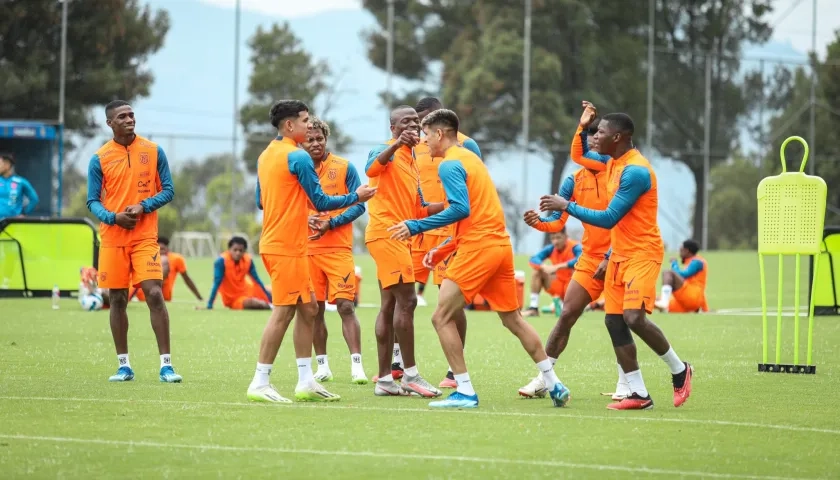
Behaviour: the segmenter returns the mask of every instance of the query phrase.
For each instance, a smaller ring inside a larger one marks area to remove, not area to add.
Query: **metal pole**
[[[395,13],[394,4],[394,0],[388,0],[387,9],[387,36],[386,59],[386,69],[387,73],[386,86],[386,107],[388,111],[389,120],[390,122],[390,111],[393,107],[392,88],[392,82],[394,62],[394,45],[395,41],[394,22]]]
[[[809,137],[810,157],[808,167],[809,175],[815,175],[816,143],[816,102],[817,66],[818,58],[816,50],[817,9],[817,0],[813,0],[812,7],[812,39],[811,50],[814,57],[814,61],[812,68],[810,95],[810,116]]]
[[[712,55],[706,54],[705,84],[704,140],[703,155],[704,155],[702,191],[703,211],[702,240],[702,249],[707,251],[708,245],[708,210],[710,159],[711,121],[711,91],[712,69]]]
[[[525,0],[524,37],[524,51],[523,84],[522,125],[523,164],[522,169],[522,187],[521,196],[523,209],[526,204],[527,206],[528,196],[529,162],[528,158],[530,111],[530,89],[531,67],[531,35],[532,13],[532,0]]]
[[[58,151],[56,201],[55,205],[56,209],[56,216],[60,217],[62,208],[63,180],[64,134],[65,111],[66,105],[66,73],[67,51],[68,4],[70,0],[62,0],[60,52],[59,106],[58,119]]]
[[[654,55],[655,39],[655,0],[649,0],[649,26],[648,30],[647,89],[646,110],[647,108],[646,135],[644,147],[650,156],[651,152],[653,131],[653,114],[655,59]]]
[[[231,183],[230,189],[230,223],[231,233],[236,232],[236,210],[234,176],[238,155],[238,151],[239,111],[238,101],[239,75],[240,29],[241,1],[237,0],[235,11],[235,30],[234,53],[234,70],[233,93],[233,108],[232,143],[231,160],[228,166],[228,177]]]

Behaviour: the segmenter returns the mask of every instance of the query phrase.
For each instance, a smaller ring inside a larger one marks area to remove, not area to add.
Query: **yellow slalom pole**
[[[813,271],[813,279],[811,285],[809,308],[808,327],[807,350],[807,359],[806,363],[810,366],[813,365],[812,359],[813,343],[814,316],[815,300],[815,296],[812,290],[815,288],[817,280],[819,260],[822,255],[819,253],[814,256]]]
[[[779,253],[778,278],[777,317],[776,334],[776,353],[775,364],[780,364],[782,351],[781,349],[782,343],[782,320],[783,298],[783,289],[784,285],[783,278],[783,272],[784,256]]]
[[[769,356],[768,351],[768,345],[769,343],[768,332],[767,301],[767,294],[764,258],[763,254],[759,253],[759,259],[761,298],[762,328],[762,363],[767,365]]]
[[[801,265],[800,267],[801,258],[801,254],[796,254],[795,276],[794,305],[795,310],[794,325],[794,365],[799,365],[799,349],[800,327],[800,317],[799,313],[800,297],[800,275]]]

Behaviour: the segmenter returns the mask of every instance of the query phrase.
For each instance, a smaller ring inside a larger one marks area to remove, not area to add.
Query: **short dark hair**
[[[567,234],[567,231],[565,225],[561,230],[556,232],[552,232],[552,234],[562,233],[563,234]]]
[[[0,152],[0,159],[4,159],[13,165],[15,164],[15,158],[13,154],[9,152]]]
[[[309,108],[305,103],[299,100],[280,100],[273,104],[270,109],[270,120],[273,127],[278,128],[283,121],[293,117],[298,117],[301,112],[308,112]]]
[[[230,248],[234,245],[236,244],[244,246],[242,247],[247,250],[248,246],[247,241],[245,238],[238,236],[234,236],[229,240],[228,244],[228,248]]]
[[[412,106],[403,104],[405,105],[400,105],[391,110],[389,121],[392,126],[396,124],[396,113],[400,111],[408,109],[413,110],[416,114],[416,110]]]
[[[424,97],[419,100],[415,107],[415,111],[420,112],[430,110],[435,110],[443,108],[443,104],[438,98],[434,97]]]
[[[597,117],[589,124],[589,125],[586,130],[586,131],[588,135],[594,135],[597,133],[599,124],[601,119]]]
[[[613,128],[626,135],[631,136],[634,134],[634,123],[631,117],[624,113],[610,113],[602,117],[602,121],[608,122]]]
[[[448,128],[455,132],[459,132],[459,119],[457,115],[454,111],[446,109],[437,109],[427,115],[420,124],[424,127],[430,127],[438,126]]]
[[[129,102],[122,100],[117,99],[112,101],[108,103],[105,107],[106,118],[111,118],[111,114],[114,109],[124,106],[130,106]]]
[[[692,255],[696,255],[699,251],[700,250],[700,246],[698,242],[692,239],[689,239],[683,242],[683,248],[684,248],[689,251]]]
[[[163,236],[159,236],[157,242],[158,244],[162,244],[168,247],[170,243],[170,241],[168,237]]]

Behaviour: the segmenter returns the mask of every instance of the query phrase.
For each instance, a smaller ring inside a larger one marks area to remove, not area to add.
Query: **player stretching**
[[[429,403],[432,408],[473,408],[478,407],[479,399],[471,384],[463,353],[463,346],[454,321],[458,312],[479,293],[499,316],[506,328],[516,335],[541,372],[555,406],[564,406],[570,394],[558,379],[534,328],[522,318],[516,291],[513,250],[506,228],[503,209],[495,186],[486,167],[478,156],[458,144],[457,135],[459,120],[454,112],[442,109],[431,113],[424,119],[423,126],[432,155],[444,158],[439,167],[439,174],[445,190],[448,206],[443,212],[425,219],[405,221],[390,228],[394,238],[400,240],[448,225],[455,224],[457,250],[447,268],[446,277],[442,283],[437,307],[433,315],[432,320],[457,383],[457,388],[447,399]],[[437,261],[436,250],[427,253],[427,266]]]
[[[582,246],[573,240],[569,240],[566,232],[565,225],[556,230],[551,230],[550,244],[542,249],[529,259],[529,263],[534,271],[531,280],[531,291],[529,307],[523,311],[523,317],[530,317],[539,316],[539,297],[542,290],[544,290],[555,299],[555,309],[559,311],[557,298],[562,300],[565,296],[577,262],[582,253]],[[526,223],[529,218],[539,218],[539,214],[532,210],[526,213]],[[543,263],[548,260],[548,264]]]
[[[159,377],[161,382],[180,383],[183,377],[175,373],[171,364],[169,318],[162,291],[162,272],[158,234],[157,210],[171,201],[175,194],[166,155],[158,145],[135,134],[135,116],[130,104],[121,100],[114,100],[105,107],[107,125],[112,129],[113,137],[96,152],[89,162],[87,207],[100,221],[99,286],[109,290],[110,310],[110,324],[119,364],[117,373],[108,380],[114,382],[130,381],[135,377],[129,361],[127,334],[128,330],[127,304],[129,287],[139,285],[144,292],[159,350],[161,363]]]
[[[246,253],[248,248],[246,238],[234,236],[228,241],[228,250],[219,255],[214,264],[214,280],[206,308],[212,310],[217,294],[221,294],[223,305],[232,310],[270,310],[271,295],[259,277],[254,263],[250,254]]]
[[[564,293],[562,311],[545,344],[546,351],[553,365],[567,346],[571,330],[587,306],[600,297],[604,290],[604,276],[607,265],[605,257],[610,245],[610,234],[608,230],[584,223],[582,242],[583,252],[575,264],[575,269]],[[582,168],[564,180],[558,195],[583,207],[599,210],[606,209],[609,201],[606,194],[607,175],[605,171],[596,171]],[[570,152],[573,159],[587,158],[606,163],[610,158],[588,149],[587,136],[596,114],[594,107],[584,103],[584,111],[572,141]],[[543,218],[536,212],[532,210],[525,213],[525,223],[540,231],[547,232],[563,231],[569,214],[554,212],[547,218]],[[528,384],[519,390],[520,395],[527,398],[544,397],[547,393],[542,377],[538,375]],[[618,365],[618,379],[615,392],[610,395],[617,401],[631,394],[623,369]]]
[[[297,313],[293,337],[299,377],[294,397],[299,401],[338,401],[340,397],[327,391],[314,380],[311,365],[314,320],[317,310],[311,279],[307,251],[308,236],[308,199],[319,212],[343,208],[372,197],[376,190],[363,186],[348,195],[330,197],[323,193],[310,155],[296,146],[306,141],[310,118],[307,105],[297,100],[280,100],[270,108],[271,125],[279,130],[277,138],[271,142],[258,158],[257,205],[264,210],[263,229],[260,241],[260,253],[271,280],[271,291],[274,308],[263,332],[256,371],[246,395],[252,401],[287,403],[291,401],[281,396],[268,380],[282,341],[291,322]]]
[[[419,117],[411,106],[399,106],[391,112],[390,123],[392,138],[386,143],[376,147],[370,151],[366,171],[372,185],[380,188],[369,204],[370,219],[366,229],[365,239],[368,250],[376,263],[381,295],[381,308],[376,321],[376,331],[379,367],[374,393],[379,396],[415,394],[426,397],[439,397],[442,393],[420,376],[415,360],[414,343],[414,313],[417,303],[414,287],[415,280],[409,238],[398,240],[390,238],[389,227],[406,220],[425,217],[443,210],[443,203],[425,204],[420,189],[419,173],[412,149],[419,141]],[[404,375],[400,385],[396,384],[392,367],[392,348],[397,334],[404,366]]]
[[[342,322],[342,330],[349,350],[352,382],[358,384],[367,384],[368,380],[362,365],[360,325],[355,313],[354,301],[356,284],[355,263],[352,253],[353,243],[353,222],[365,212],[364,204],[357,204],[347,209],[321,213],[310,210],[310,222],[315,231],[308,244],[308,257],[318,308],[314,323],[314,346],[318,367],[314,378],[321,382],[333,380],[333,375],[329,366],[327,352],[327,329],[325,319],[326,300],[335,305]],[[327,143],[330,133],[328,123],[314,118],[304,147],[312,158],[323,189],[329,195],[343,195],[355,191],[361,184],[356,168],[347,160],[327,151]]]
[[[709,311],[705,293],[708,268],[706,260],[698,255],[700,245],[695,241],[690,239],[683,242],[679,250],[680,262],[675,259],[671,260],[671,270],[663,272],[662,279],[661,297],[655,304],[657,309],[664,312],[679,313],[695,313],[701,311]]]
[[[670,368],[673,380],[675,406],[681,406],[691,394],[692,366],[681,361],[660,329],[645,316],[652,312],[656,294],[656,283],[664,253],[664,249],[657,221],[658,201],[657,179],[651,165],[632,145],[634,125],[630,117],[622,113],[604,115],[593,139],[599,152],[612,158],[606,165],[609,204],[605,210],[588,209],[558,196],[543,196],[540,209],[564,211],[586,223],[611,230],[611,251],[605,277],[606,323],[620,364],[626,374],[632,394],[621,401],[611,404],[607,408],[620,410],[653,408],[653,402],[646,389],[637,361],[636,350],[631,331],[640,337]]]

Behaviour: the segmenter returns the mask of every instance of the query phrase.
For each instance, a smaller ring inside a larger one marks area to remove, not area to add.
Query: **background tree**
[[[94,106],[100,106],[116,98],[131,100],[148,95],[153,79],[151,71],[146,68],[146,59],[162,47],[169,27],[169,17],[165,11],[152,9],[138,0],[101,0],[96,2],[74,1],[68,4],[66,103],[65,124],[67,128],[88,134],[101,125],[103,113],[90,110]],[[57,119],[58,111],[60,37],[62,4],[54,0],[5,0],[0,3],[0,87],[0,118],[31,119]]]
[[[763,177],[760,166],[753,160],[738,156],[730,162],[720,163],[710,170],[711,195],[709,201],[709,249],[731,250],[740,249],[751,249],[757,247],[757,200],[756,193],[758,184]]]
[[[325,61],[316,61],[304,48],[286,21],[283,25],[274,24],[267,30],[259,27],[248,43],[252,51],[250,60],[253,68],[249,83],[250,100],[240,110],[241,122],[246,134],[246,146],[244,154],[245,167],[251,172],[256,172],[257,159],[266,145],[276,134],[269,121],[269,111],[272,104],[279,99],[299,99],[304,101],[313,109],[313,113],[324,118],[331,126],[330,148],[337,153],[342,153],[350,145],[350,139],[341,133],[340,128],[328,119],[329,110],[338,93],[337,83],[330,83],[331,71]]]

